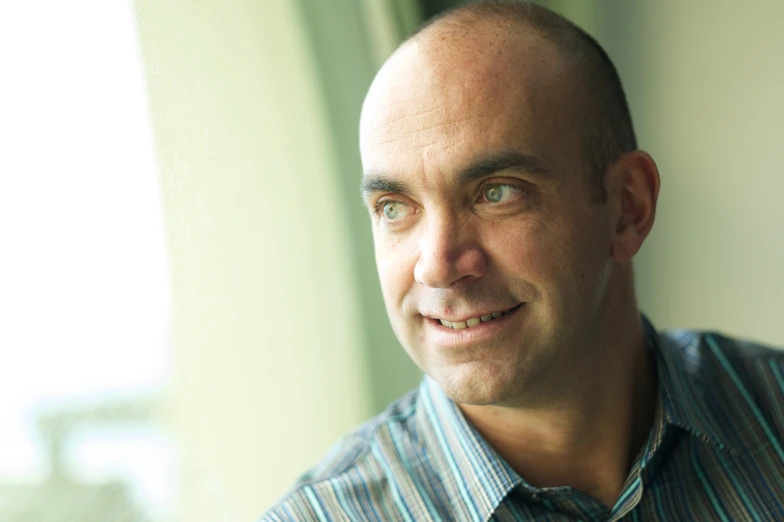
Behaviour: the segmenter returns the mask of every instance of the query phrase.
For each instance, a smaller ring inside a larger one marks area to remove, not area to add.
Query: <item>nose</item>
[[[479,242],[473,227],[462,225],[452,218],[446,217],[430,220],[422,232],[420,239],[420,254],[414,269],[415,280],[419,283],[432,288],[448,288],[460,281],[482,277],[486,269],[486,258],[479,246]]]

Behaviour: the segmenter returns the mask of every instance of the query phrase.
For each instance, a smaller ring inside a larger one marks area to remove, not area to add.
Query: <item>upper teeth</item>
[[[453,322],[441,319],[441,324],[447,327],[455,329],[461,329],[468,328],[479,325],[482,322],[486,322],[500,317],[512,309],[499,312],[495,312],[477,317],[468,319],[464,321]]]

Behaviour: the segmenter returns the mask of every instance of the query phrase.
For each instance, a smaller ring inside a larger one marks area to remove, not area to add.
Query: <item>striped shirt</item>
[[[320,464],[300,478],[292,490],[262,518],[262,522],[293,521],[587,521],[705,521],[784,521],[784,352],[710,333],[683,331],[658,334],[644,318],[647,346],[655,352],[659,383],[658,405],[649,439],[632,466],[616,504],[611,509],[585,493],[569,487],[535,488],[528,484],[488,444],[430,378],[425,377],[419,388],[396,402],[383,413],[338,442]]]

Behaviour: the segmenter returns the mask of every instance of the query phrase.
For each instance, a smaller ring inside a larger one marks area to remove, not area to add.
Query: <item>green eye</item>
[[[502,186],[500,185],[489,185],[485,187],[484,194],[487,201],[492,203],[496,203],[501,201],[503,195]]]
[[[399,213],[398,208],[399,203],[395,202],[388,202],[383,205],[383,214],[386,219],[393,220],[397,218]]]
[[[416,213],[416,209],[412,208],[409,204],[401,201],[389,200],[380,200],[376,206],[376,214],[385,222],[389,224],[395,223],[396,224],[405,221],[407,218]]]
[[[504,204],[515,200],[523,193],[522,189],[514,185],[508,184],[487,184],[483,190],[483,195],[486,202],[494,204],[499,203]]]

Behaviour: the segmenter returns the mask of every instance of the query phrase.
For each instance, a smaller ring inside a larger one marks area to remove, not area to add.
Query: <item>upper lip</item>
[[[503,312],[515,308],[515,307],[522,303],[515,305],[487,310],[479,312],[475,312],[464,314],[459,318],[441,317],[436,314],[422,313],[423,316],[435,320],[443,320],[451,322],[457,322],[466,321],[470,319],[492,314],[495,312]]]

